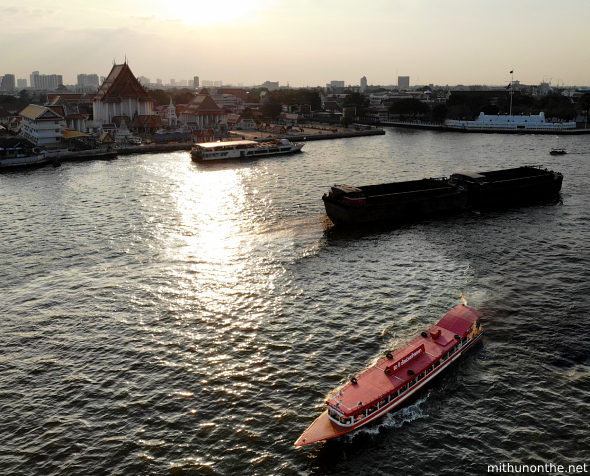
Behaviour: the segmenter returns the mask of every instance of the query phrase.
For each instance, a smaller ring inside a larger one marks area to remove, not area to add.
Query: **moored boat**
[[[191,156],[193,161],[201,162],[238,159],[244,159],[283,154],[287,154],[300,151],[305,143],[292,143],[287,139],[276,139],[268,142],[260,142],[248,140],[234,141],[216,142],[196,144],[191,151]]]
[[[550,151],[550,155],[563,155],[567,153],[565,149],[555,149],[555,148]]]
[[[540,166],[525,166],[521,167],[485,172],[461,172],[451,175],[450,180],[454,183],[467,189],[468,193],[467,206],[471,208],[492,208],[500,206],[513,205],[549,197],[558,193],[561,189],[563,178],[561,173],[545,169]]]
[[[526,133],[549,133],[574,131],[576,128],[576,122],[551,122],[547,120],[543,112],[537,115],[487,115],[481,112],[477,119],[473,121],[465,120],[446,120],[443,127],[448,130],[454,130],[463,132]]]
[[[452,309],[436,324],[423,332],[404,346],[388,353],[374,365],[360,374],[332,393],[326,402],[327,408],[303,433],[295,443],[295,447],[315,443],[348,433],[376,420],[397,407],[422,388],[479,341],[482,337],[483,331],[479,321],[480,313],[474,308],[461,304]]]
[[[38,154],[40,155],[28,156],[24,155],[15,157],[5,158],[0,158],[0,169],[9,169],[29,167],[39,166],[47,164],[49,160],[45,154]]]
[[[439,179],[428,178],[420,180],[354,187],[347,185],[334,185],[329,192],[322,197],[327,214],[333,223],[339,225],[353,225],[379,221],[394,221],[405,220],[424,215],[440,212],[444,212],[464,208],[467,198],[464,189],[443,178]]]

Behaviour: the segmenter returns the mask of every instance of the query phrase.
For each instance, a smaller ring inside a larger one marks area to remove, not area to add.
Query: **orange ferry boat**
[[[402,347],[387,354],[373,366],[366,370],[339,389],[326,401],[328,408],[309,426],[295,443],[297,447],[318,442],[350,432],[379,418],[401,404],[423,387],[482,338],[483,330],[479,321],[479,311],[464,304],[460,304],[447,313],[438,323],[425,331]]]

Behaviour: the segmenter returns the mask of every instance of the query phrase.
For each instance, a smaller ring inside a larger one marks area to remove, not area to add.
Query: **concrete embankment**
[[[254,139],[260,142],[276,139],[285,138],[293,142],[306,141],[324,140],[345,138],[384,135],[385,131],[382,129],[370,129],[372,130],[355,131],[337,132],[322,134],[305,134],[297,135],[279,136],[270,138]]]
[[[189,150],[194,146],[194,143],[176,143],[174,144],[151,144],[147,145],[135,146],[124,147],[116,149],[118,155],[128,155],[140,153],[156,153]]]

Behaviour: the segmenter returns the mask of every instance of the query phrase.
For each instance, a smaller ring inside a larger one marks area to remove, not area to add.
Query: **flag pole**
[[[511,73],[510,92],[510,114],[509,114],[511,117],[512,113],[512,109],[513,91],[513,70],[509,73]]]

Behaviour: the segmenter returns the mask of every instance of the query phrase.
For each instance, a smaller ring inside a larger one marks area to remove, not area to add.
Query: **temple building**
[[[229,115],[221,109],[209,95],[203,94],[197,94],[180,115],[180,120],[185,123],[190,130],[195,131],[211,129],[223,132],[227,130],[227,119]]]
[[[111,71],[98,90],[93,99],[93,114],[95,126],[105,130],[104,125],[121,124],[123,120],[133,132],[154,133],[162,124],[161,118],[153,112],[153,100],[131,71],[126,61],[124,64],[114,65]]]

